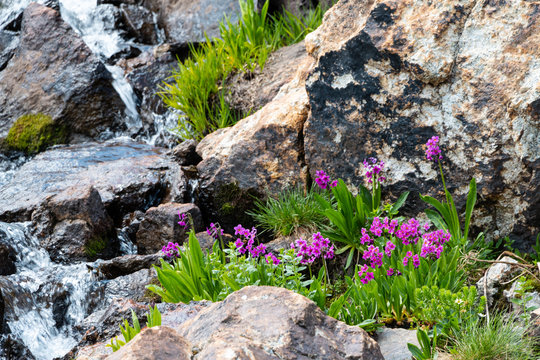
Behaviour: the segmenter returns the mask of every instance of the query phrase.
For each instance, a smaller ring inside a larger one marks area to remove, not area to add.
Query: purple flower
[[[297,257],[301,258],[300,264],[311,264],[317,259],[321,257],[325,259],[331,259],[335,257],[334,247],[331,243],[329,239],[325,238],[319,232],[312,234],[312,243],[310,246],[306,241],[301,238],[297,239],[294,243],[291,244],[291,248],[295,249]]]
[[[223,229],[219,228],[219,224],[217,225],[213,223],[211,223],[209,228],[206,229],[207,234],[217,240],[221,236],[225,233],[224,232]]]
[[[389,268],[387,271],[387,276],[393,276],[395,272],[393,268]]]
[[[316,172],[317,177],[316,177],[315,181],[321,189],[325,190],[326,188],[327,190],[330,180],[329,176],[322,170],[320,170]]]
[[[265,258],[267,263],[269,264],[278,265],[280,264],[280,260],[272,253],[270,253],[265,256]]]
[[[365,276],[362,280],[361,278],[360,280],[364,285],[368,283],[372,280],[374,279],[374,273],[372,272],[366,272]]]
[[[414,268],[418,268],[420,264],[420,260],[418,254],[417,254],[412,257],[413,263]]]
[[[185,229],[186,229],[188,225],[187,219],[187,215],[184,213],[180,213],[180,211],[178,211],[179,220],[177,224]]]
[[[180,247],[178,243],[174,243],[170,242],[165,246],[163,246],[161,251],[169,258],[174,257],[179,257],[180,255]]]
[[[443,249],[443,245],[450,240],[451,234],[443,229],[427,233],[422,236],[423,240],[420,256],[424,258],[429,257],[439,259]]]
[[[362,236],[360,239],[360,243],[363,245],[368,244],[373,244],[373,239],[371,239],[366,229],[362,228],[361,230]]]
[[[375,217],[370,228],[371,233],[372,233],[377,236],[381,236],[384,228],[382,223],[381,222],[379,217]]]
[[[384,169],[384,161],[380,161],[378,164],[376,158],[371,157],[367,160],[363,160],[363,164],[365,171],[365,176],[368,183],[370,184],[374,181],[382,182],[386,180],[386,178],[380,175]]]
[[[336,187],[338,184],[338,180],[333,180],[330,185],[332,189],[333,188]]]
[[[416,244],[418,240],[419,232],[419,227],[420,227],[419,223],[416,219],[412,218],[407,222],[402,224],[399,228],[395,233],[396,237],[400,239],[405,246],[412,243]]]
[[[387,256],[390,257],[392,253],[392,252],[395,248],[395,245],[390,241],[388,241],[385,246],[385,250],[384,250]]]
[[[441,160],[443,159],[439,145],[438,147],[439,137],[437,136],[433,136],[426,144],[427,149],[426,150],[426,156],[427,160],[432,161],[436,161]]]

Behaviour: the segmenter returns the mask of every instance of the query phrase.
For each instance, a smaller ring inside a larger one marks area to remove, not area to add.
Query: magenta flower
[[[329,176],[322,170],[320,170],[316,172],[317,177],[316,177],[315,181],[321,189],[325,190],[326,189],[327,189],[330,182],[331,181]]]
[[[332,189],[333,188],[336,187],[338,184],[338,180],[333,180],[330,185]]]
[[[206,233],[210,236],[217,240],[221,236],[225,233],[224,232],[222,228],[221,230],[219,227],[220,226],[213,223],[211,223],[209,228],[206,229]]]
[[[418,268],[420,264],[420,260],[418,254],[417,254],[412,257],[413,263],[414,268]]]
[[[374,273],[372,272],[366,272],[365,276],[362,280],[361,278],[360,280],[364,285],[368,283],[372,280],[374,279]]]
[[[280,264],[280,260],[272,253],[270,253],[265,256],[265,258],[267,263],[269,264],[278,265]]]
[[[163,246],[161,251],[169,258],[174,257],[179,257],[180,255],[180,247],[178,243],[174,243],[170,242],[165,246]]]
[[[436,161],[441,160],[443,159],[439,145],[438,147],[439,137],[437,136],[433,136],[426,144],[427,149],[426,150],[426,156],[427,160],[432,161]]]
[[[362,236],[360,239],[360,243],[363,245],[369,244],[373,244],[373,239],[371,239],[366,229],[362,228],[361,230]]]
[[[375,158],[372,157],[367,160],[363,160],[363,164],[365,171],[365,176],[368,183],[370,184],[374,181],[382,182],[387,179],[383,176],[381,174],[384,169],[384,161],[377,162],[379,161]]]
[[[385,246],[385,254],[389,257],[391,257],[392,253],[392,252],[395,248],[395,245],[390,241],[388,241]]]
[[[387,276],[393,276],[395,272],[393,268],[389,268],[387,271]]]
[[[184,213],[180,213],[180,211],[178,211],[179,220],[177,224],[185,229],[186,229],[188,225],[187,219],[187,215]]]

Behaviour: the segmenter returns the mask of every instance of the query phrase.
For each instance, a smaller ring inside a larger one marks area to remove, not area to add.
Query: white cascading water
[[[5,236],[8,243],[13,246],[17,255],[17,272],[2,279],[1,290],[6,307],[5,315],[8,327],[13,335],[21,340],[38,360],[47,360],[63,356],[77,344],[76,334],[72,333],[71,327],[84,319],[87,314],[88,296],[95,282],[85,263],[70,265],[64,265],[56,264],[51,261],[47,252],[39,246],[39,241],[28,232],[29,223],[13,223],[9,224],[0,222],[0,232]],[[67,307],[62,327],[58,328],[54,315],[54,303],[60,297],[65,295],[62,301]]]
[[[21,340],[38,360],[48,360],[65,355],[77,342],[80,335],[73,331],[73,326],[83,320],[88,314],[88,295],[100,285],[88,270],[86,263],[63,265],[52,262],[46,251],[40,245],[38,239],[31,235],[28,223],[13,223],[9,224],[0,222],[0,230],[7,238],[8,243],[14,246],[17,256],[17,273],[0,278],[0,290],[5,301],[5,313],[7,324],[12,334]],[[90,49],[103,60],[118,52],[128,41],[121,38],[119,31],[106,26],[102,18],[96,15],[97,0],[59,0],[61,14],[64,20],[78,32]],[[113,78],[113,86],[126,105],[125,123],[131,134],[113,134],[113,136],[128,135],[132,136],[143,126],[138,112],[135,95],[121,68],[116,66],[106,65]],[[168,130],[176,126],[178,114],[173,112],[161,115],[155,115],[154,122],[156,133],[141,139],[153,145],[162,132],[166,134]],[[15,15],[33,0],[0,0],[0,24],[13,20]],[[0,155],[0,186],[8,183],[15,170],[27,160],[26,158],[8,159]],[[67,308],[59,325],[54,313],[54,306],[59,296],[63,296],[62,302]],[[130,241],[120,232],[121,253],[133,253],[137,250]],[[36,0],[41,4],[47,0]]]

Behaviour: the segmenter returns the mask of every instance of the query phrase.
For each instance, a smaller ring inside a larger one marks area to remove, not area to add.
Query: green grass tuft
[[[265,201],[256,201],[256,210],[247,214],[252,216],[264,231],[270,231],[276,236],[287,236],[294,235],[301,230],[314,231],[325,223],[326,218],[320,211],[319,205],[315,199],[313,190],[304,195],[304,189],[298,188],[292,188],[279,194],[277,198],[270,197]]]
[[[455,345],[451,352],[454,360],[522,360],[537,359],[538,353],[535,354],[535,340],[527,334],[528,328],[517,322],[516,318],[509,314],[496,313],[491,316],[490,322],[484,321],[474,321],[462,327],[461,332],[456,335]]]
[[[52,117],[41,113],[36,114],[29,114],[19,117],[10,129],[8,134],[5,140],[5,144],[8,149],[23,151],[30,154],[37,153],[44,150],[46,147],[65,142],[67,135],[65,127],[54,124]]]
[[[220,26],[220,38],[213,41],[208,39],[199,48],[191,47],[192,56],[183,62],[178,62],[178,68],[173,71],[172,77],[174,81],[170,84],[165,83],[159,94],[166,105],[181,111],[185,115],[180,117],[177,130],[182,139],[194,138],[199,140],[209,133],[221,128],[230,126],[248,114],[240,114],[230,108],[225,99],[227,91],[224,85],[228,75],[236,71],[249,72],[263,69],[270,53],[278,48],[298,42],[321,24],[325,10],[320,5],[299,17],[287,12],[273,17],[268,12],[269,0],[266,1],[261,11],[257,13],[252,0],[240,0],[241,18],[237,23],[232,23],[227,19]]]

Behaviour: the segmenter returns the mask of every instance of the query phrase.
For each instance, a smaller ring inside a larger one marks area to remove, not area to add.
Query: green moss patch
[[[40,113],[36,114],[29,114],[19,117],[10,129],[8,134],[5,140],[5,144],[8,149],[22,151],[30,154],[42,151],[49,146],[57,144],[64,143],[67,137],[66,127],[55,124],[51,116]]]
[[[85,254],[90,258],[95,258],[99,255],[103,253],[103,252],[106,248],[108,244],[108,242],[105,238],[98,236],[96,236],[88,241],[85,245]]]

